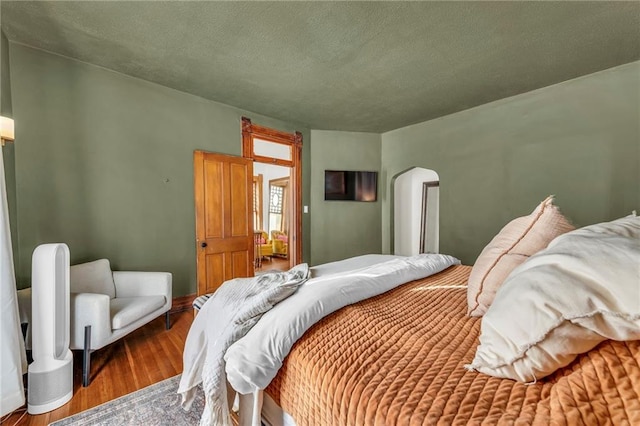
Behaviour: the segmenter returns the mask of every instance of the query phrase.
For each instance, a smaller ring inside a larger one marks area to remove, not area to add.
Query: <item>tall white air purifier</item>
[[[69,348],[70,334],[70,281],[69,270],[70,260],[69,249],[65,243],[42,244],[36,248],[32,257],[32,322],[31,326],[32,338],[32,356],[34,360],[28,367],[28,397],[27,410],[29,414],[36,415],[56,409],[70,400],[73,393],[73,356]]]

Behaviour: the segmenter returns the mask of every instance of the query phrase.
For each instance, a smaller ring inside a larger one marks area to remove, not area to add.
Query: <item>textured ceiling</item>
[[[640,59],[640,2],[188,2],[138,2],[39,2],[1,1],[2,29],[10,40],[57,53],[240,108],[319,129],[381,132],[423,121],[625,63]]]

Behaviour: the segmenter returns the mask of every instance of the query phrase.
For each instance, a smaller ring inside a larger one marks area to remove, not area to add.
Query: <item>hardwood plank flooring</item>
[[[276,256],[272,256],[262,260],[262,264],[261,267],[255,269],[255,274],[258,274],[275,270],[286,271],[290,269],[289,264],[289,259]]]
[[[1,421],[1,425],[16,426],[42,426],[101,404],[181,373],[182,369],[182,354],[187,334],[193,320],[193,310],[171,314],[171,330],[164,330],[164,316],[160,317],[116,342],[91,354],[91,384],[85,388],[81,387],[82,365],[81,351],[74,351],[74,393],[72,399],[65,405],[51,412],[34,416],[25,413],[25,406]]]

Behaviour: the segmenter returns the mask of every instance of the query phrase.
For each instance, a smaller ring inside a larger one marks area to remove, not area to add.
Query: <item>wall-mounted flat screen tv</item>
[[[377,172],[373,171],[345,171],[325,170],[325,200],[359,201],[374,202],[377,200]]]

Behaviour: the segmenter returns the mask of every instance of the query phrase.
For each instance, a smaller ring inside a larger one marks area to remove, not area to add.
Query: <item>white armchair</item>
[[[90,356],[91,351],[100,349],[164,314],[166,329],[170,328],[169,313],[172,302],[172,274],[165,272],[139,272],[111,271],[109,262],[106,258],[70,267],[70,349],[83,349],[83,386],[89,386]],[[21,309],[21,316],[29,316],[30,309]],[[18,298],[23,304],[26,299],[26,292]],[[30,333],[27,333],[27,347],[30,347]]]

